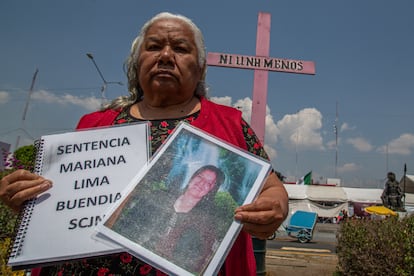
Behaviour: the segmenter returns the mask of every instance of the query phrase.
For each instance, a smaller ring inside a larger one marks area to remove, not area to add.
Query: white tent
[[[399,183],[401,190],[403,190],[404,192],[404,186],[405,184],[405,193],[409,193],[414,194],[414,175],[410,175],[406,174],[408,175],[403,176],[400,181]]]
[[[302,185],[288,184],[284,184],[289,196],[289,199],[308,199],[314,201],[337,202],[348,202],[348,196],[343,187],[332,186],[314,185]]]
[[[288,184],[284,184],[285,187],[289,196],[289,199],[307,199],[307,189],[308,185],[302,185]]]
[[[313,185],[306,185],[284,184],[289,196],[289,203],[290,215],[294,213],[297,210],[317,212],[319,217],[333,218],[338,216],[339,212],[344,209],[349,211],[350,215],[354,213],[353,206],[359,206],[356,208],[363,208],[372,205],[378,205],[382,204],[381,196],[383,191],[382,189],[370,188],[353,188],[333,186]],[[405,204],[407,211],[411,211],[414,210],[414,193],[406,193]],[[409,177],[414,181],[414,176],[409,176]]]
[[[333,186],[329,186],[309,185],[307,191],[307,198],[312,201],[333,202],[347,202],[348,200],[347,195],[342,187]]]
[[[330,218],[337,217],[340,211],[344,209],[348,210],[348,201],[347,196],[342,187],[330,186],[305,185],[284,184],[289,196],[289,208],[290,210],[289,215],[293,214],[297,210],[301,210],[315,212],[321,217]]]
[[[348,210],[348,203],[346,202],[338,203],[334,205],[326,206],[310,200],[289,200],[289,210],[290,215],[291,215],[298,210],[308,211],[317,213],[318,217],[327,218],[334,218],[338,216],[340,211],[343,210]]]
[[[414,207],[414,193],[406,193],[405,196],[405,202],[406,206],[410,206]]]
[[[371,203],[382,204],[381,195],[383,191],[382,189],[377,189],[351,188],[343,187],[344,190],[347,195],[348,201],[355,202],[366,202]]]

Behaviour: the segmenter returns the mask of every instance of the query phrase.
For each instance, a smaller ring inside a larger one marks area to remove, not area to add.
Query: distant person
[[[387,174],[387,179],[381,198],[384,206],[391,209],[395,211],[403,210],[402,201],[403,194],[400,187],[395,175],[392,171]]]
[[[347,212],[345,209],[342,209],[339,213],[336,220],[336,223],[340,223],[341,222],[348,217]]]

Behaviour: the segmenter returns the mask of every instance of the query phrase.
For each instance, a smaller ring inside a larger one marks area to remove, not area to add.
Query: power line
[[[67,87],[49,88],[44,88],[39,90],[55,91],[72,90],[85,90],[101,88],[100,86],[93,86],[91,87]],[[26,89],[22,88],[18,88],[0,87],[0,90],[5,91],[16,91],[23,92],[27,91]]]

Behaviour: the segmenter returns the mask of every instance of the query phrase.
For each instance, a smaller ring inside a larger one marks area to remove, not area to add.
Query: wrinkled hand
[[[265,239],[271,236],[275,232],[285,219],[284,211],[280,203],[276,200],[271,199],[266,197],[260,198],[260,196],[257,200],[250,204],[244,205],[240,207],[235,210],[235,219],[240,221],[243,225],[243,230],[256,237],[260,239]]]
[[[288,195],[281,181],[280,181],[275,173],[271,173],[266,180],[265,184],[260,194],[256,200],[250,204],[248,204],[241,206],[236,209],[234,218],[243,224],[243,230],[260,239],[266,239],[272,235],[279,227],[287,217],[288,209]]]
[[[52,182],[38,175],[31,173],[26,170],[18,170],[3,177],[0,181],[0,199],[4,204],[8,206],[16,212],[20,211],[21,208],[26,200],[30,199],[35,197],[41,193],[47,190],[52,187]]]

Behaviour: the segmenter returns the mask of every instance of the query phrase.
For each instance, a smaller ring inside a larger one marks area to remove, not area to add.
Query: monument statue
[[[394,173],[390,171],[387,175],[387,179],[381,198],[384,206],[391,209],[395,211],[403,211],[404,209],[402,205],[402,197],[404,196]]]

